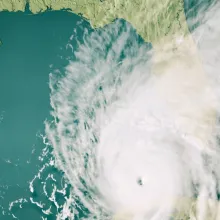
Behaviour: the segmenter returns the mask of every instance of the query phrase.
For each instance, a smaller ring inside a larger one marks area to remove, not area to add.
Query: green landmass
[[[171,37],[188,33],[188,29],[185,18],[183,0],[0,0],[0,11],[24,11],[28,3],[29,10],[34,14],[44,12],[47,10],[60,10],[65,9],[76,14],[80,15],[89,21],[92,27],[97,28],[102,27],[114,21],[115,19],[120,18],[124,19],[130,23],[135,28],[137,32],[146,42],[150,42],[154,44],[158,43],[159,41],[170,40]]]

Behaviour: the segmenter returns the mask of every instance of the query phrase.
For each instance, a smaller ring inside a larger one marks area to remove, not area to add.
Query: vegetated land
[[[163,41],[169,41],[172,37],[177,35],[181,36],[188,33],[188,28],[186,22],[184,11],[184,4],[183,0],[117,0],[0,0],[0,11],[24,11],[27,6],[33,14],[44,12],[48,10],[60,10],[65,9],[76,14],[80,15],[89,21],[92,27],[96,28],[104,26],[112,22],[117,18],[121,18],[132,24],[132,25],[140,36],[147,42],[151,42],[153,44]]]

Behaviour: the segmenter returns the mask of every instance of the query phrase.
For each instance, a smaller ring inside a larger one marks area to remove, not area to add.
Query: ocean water
[[[139,151],[125,147],[136,143],[136,138],[142,140],[137,130],[129,130],[129,126],[122,129],[121,118],[128,121],[134,117],[133,123],[138,126],[142,124],[142,118],[136,116],[146,113],[149,109],[140,106],[145,106],[143,100],[136,97],[149,98],[149,93],[144,94],[142,89],[146,86],[150,76],[151,62],[151,44],[144,42],[137,34],[130,24],[122,20],[118,20],[102,29],[94,31],[86,21],[75,15],[66,11],[56,12],[48,12],[37,15],[33,15],[27,11],[23,13],[16,13],[0,12],[0,37],[4,44],[0,48],[0,202],[0,219],[45,219],[49,220],[58,219],[95,219],[106,220],[111,219],[115,213],[124,211],[116,208],[126,206],[135,207],[129,196],[136,198],[136,204],[142,205],[142,198],[140,194],[128,194],[127,199],[118,198],[117,193],[123,188],[127,190],[132,186],[133,179],[135,187],[144,184],[146,180],[142,177],[142,169],[137,160],[142,160]],[[191,20],[192,16],[196,17],[196,13],[190,11],[196,2],[186,4],[189,25],[192,32],[198,26],[198,20]],[[131,168],[135,177],[126,176],[120,179],[127,165],[132,163],[136,165]],[[204,51],[209,52],[210,45],[208,40],[200,42]],[[212,75],[216,76],[215,68],[216,62],[206,66]],[[217,31],[215,20],[207,27],[213,29],[217,40]],[[135,118],[133,112],[133,102],[139,107]],[[102,139],[109,148],[99,148],[99,143]],[[121,137],[129,134],[130,138],[119,140],[116,130]],[[117,175],[107,175],[114,169],[119,169]],[[210,55],[212,61],[217,57],[217,53]],[[118,127],[105,126],[110,125],[113,120]],[[110,133],[113,138],[109,140],[105,136]],[[137,220],[143,220],[144,216],[137,216]],[[123,148],[117,148],[118,140]],[[121,163],[116,159],[122,155]],[[205,62],[210,62],[205,55]],[[145,162],[142,167],[147,168]],[[158,147],[161,144],[158,138]],[[159,154],[159,159],[164,159]]]
[[[74,33],[74,29],[77,29],[77,37],[80,38],[83,28],[90,28],[89,24],[76,15],[64,11],[58,12],[49,12],[37,15],[33,15],[27,11],[24,13],[18,13],[0,12],[0,31],[3,44],[0,49],[0,113],[1,117],[0,124],[0,210],[0,219],[12,219],[12,212],[20,219],[39,219],[42,214],[41,208],[29,202],[21,209],[17,206],[13,207],[11,211],[8,210],[10,202],[23,198],[28,199],[31,197],[38,198],[42,192],[31,193],[29,189],[29,183],[38,172],[45,162],[38,160],[45,146],[40,135],[44,132],[44,123],[45,119],[50,117],[49,82],[49,74],[52,70],[57,68],[61,69],[68,64],[68,59],[73,56],[72,49],[66,47],[70,37]],[[76,38],[73,38],[71,42],[73,49],[76,44]],[[55,219],[55,217],[51,217],[47,219]]]

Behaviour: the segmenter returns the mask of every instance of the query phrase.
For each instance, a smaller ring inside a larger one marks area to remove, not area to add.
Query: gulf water
[[[25,13],[19,12],[15,13],[3,12],[0,13],[0,26],[1,40],[3,44],[0,48],[0,113],[1,117],[0,124],[0,207],[0,219],[4,219],[8,220],[13,218],[8,209],[11,202],[21,198],[29,198],[34,195],[30,193],[29,186],[29,182],[39,170],[44,163],[39,160],[42,150],[45,146],[40,135],[44,130],[44,119],[49,118],[50,108],[50,103],[49,96],[50,92],[48,84],[49,80],[49,74],[54,68],[62,69],[67,65],[68,59],[73,58],[72,48],[65,48],[68,42],[75,29],[77,29],[77,36],[80,40],[80,33],[85,27],[90,28],[89,24],[76,15],[64,11],[43,13],[38,15],[33,15],[27,11]],[[28,202],[23,209],[16,208],[11,211],[20,219],[39,219],[42,213],[39,207]],[[37,192],[34,196],[36,198],[41,197],[41,192]],[[71,43],[73,47],[76,42],[76,38],[74,38]],[[56,219],[53,216],[47,219]]]

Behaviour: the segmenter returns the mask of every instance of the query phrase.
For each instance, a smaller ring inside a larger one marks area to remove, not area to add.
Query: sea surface
[[[36,15],[33,15],[27,11],[25,13],[19,12],[14,13],[4,12],[0,12],[0,31],[3,44],[0,48],[0,152],[0,219],[8,220],[13,218],[12,213],[20,219],[30,219],[37,220],[41,218],[42,212],[38,206],[29,202],[21,209],[18,207],[13,208],[9,211],[9,206],[11,202],[23,198],[27,199],[40,196],[32,194],[29,189],[29,183],[39,171],[43,164],[40,158],[42,151],[45,146],[41,135],[44,131],[44,120],[50,117],[49,82],[49,73],[56,68],[61,69],[67,65],[69,59],[73,57],[73,50],[78,37],[80,42],[80,35],[84,28],[90,28],[89,24],[76,15],[65,11],[53,12],[48,12]],[[77,38],[71,38],[75,31],[77,31]],[[71,39],[71,48],[67,48],[67,43]],[[55,219],[55,217],[50,217],[47,219]]]

